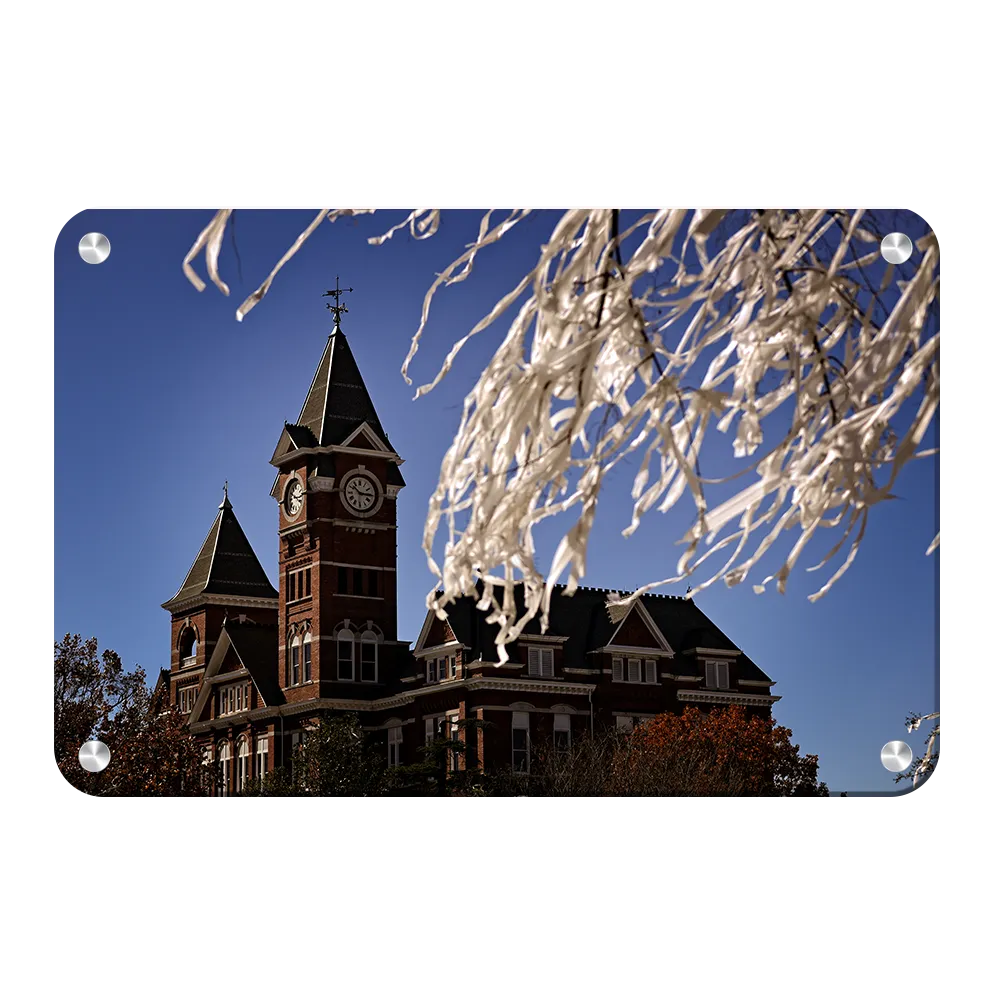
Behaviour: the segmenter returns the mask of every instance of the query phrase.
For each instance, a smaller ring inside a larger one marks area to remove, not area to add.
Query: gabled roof
[[[282,704],[285,700],[278,682],[278,640],[277,625],[261,625],[228,620],[223,627],[238,657],[251,676],[262,698],[267,706]]]
[[[553,590],[550,606],[548,634],[569,637],[563,646],[565,658],[570,662],[583,666],[588,652],[608,646],[624,620],[615,610],[608,608],[609,591],[602,588],[579,587],[572,596],[566,596],[564,586],[558,584]],[[728,650],[735,654],[739,677],[745,680],[771,681],[769,677],[718,628],[691,599],[646,593],[640,599],[642,607],[673,651],[679,656],[684,651],[699,647]],[[487,612],[476,610],[474,598],[464,596],[447,608],[449,622],[458,639],[471,650],[473,658],[496,660],[495,640],[499,627],[486,622]],[[523,640],[540,633],[540,622],[537,618],[528,623],[522,633]],[[515,592],[515,604],[519,615],[524,613],[523,586],[517,585]],[[502,588],[497,588],[496,597],[502,602]]]
[[[259,625],[251,622],[241,623],[237,620],[227,620],[223,626],[202,680],[197,699],[189,717],[190,724],[202,721],[213,687],[212,680],[218,675],[232,650],[251,678],[266,706],[272,707],[286,703],[278,682],[277,669],[278,634],[276,625]]]
[[[341,445],[363,423],[367,423],[389,449],[394,451],[382,427],[358,367],[344,335],[338,325],[329,337],[298,419],[295,425],[285,425],[292,428],[293,440],[295,428],[309,430],[317,446]]]
[[[194,562],[178,592],[162,606],[169,610],[171,605],[205,593],[272,599],[277,599],[278,595],[263,569],[234,513],[226,492],[218,514]]]

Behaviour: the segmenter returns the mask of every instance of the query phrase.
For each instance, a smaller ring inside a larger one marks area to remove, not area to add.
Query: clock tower
[[[270,463],[278,469],[272,493],[278,505],[279,564],[278,681],[289,704],[322,699],[372,699],[398,681],[400,655],[409,648],[397,638],[396,505],[398,492],[405,484],[398,467],[403,461],[388,441],[340,324],[339,297],[335,325],[327,341],[297,422],[285,424]]]

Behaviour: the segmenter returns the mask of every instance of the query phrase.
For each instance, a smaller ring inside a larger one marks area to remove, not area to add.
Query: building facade
[[[420,747],[433,738],[463,733],[462,719],[489,722],[468,731],[469,753],[452,761],[454,767],[531,769],[531,748],[543,743],[563,747],[602,727],[629,728],[654,714],[737,704],[766,717],[778,697],[769,693],[774,682],[717,628],[690,599],[647,594],[625,609],[609,606],[619,594],[596,588],[580,588],[571,596],[556,587],[546,634],[531,623],[500,664],[495,645],[496,630],[470,596],[454,603],[443,621],[429,611],[413,645],[397,635],[397,502],[405,483],[399,468],[402,463],[380,422],[339,320],[328,338],[297,422],[284,425],[270,463],[277,469],[272,494],[278,508],[278,590],[271,584],[239,523],[226,492],[210,531],[178,592],[162,606],[171,614],[171,665],[158,681],[158,693],[187,715],[189,728],[219,767],[216,794],[227,795],[291,760],[295,747],[325,713],[355,713],[391,766],[418,761]]]

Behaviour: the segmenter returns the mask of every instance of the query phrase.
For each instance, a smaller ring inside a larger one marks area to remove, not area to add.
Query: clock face
[[[355,475],[348,479],[343,488],[343,497],[348,507],[359,513],[365,513],[371,510],[375,504],[378,497],[376,486],[370,479],[362,475]]]
[[[292,518],[296,517],[301,510],[303,505],[303,501],[304,489],[301,482],[296,479],[291,482],[286,490],[285,505],[285,510],[287,515]]]

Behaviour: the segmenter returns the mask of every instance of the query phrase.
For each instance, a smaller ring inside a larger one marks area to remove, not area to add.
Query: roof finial
[[[341,314],[349,311],[347,307],[340,304],[340,296],[346,292],[353,292],[353,288],[349,287],[345,289],[341,289],[339,285],[339,275],[337,275],[335,289],[324,292],[324,297],[333,297],[335,301],[335,305],[327,304],[327,308],[335,315],[335,331],[340,331],[340,320]]]
[[[228,497],[228,480],[226,480],[224,484],[224,495],[223,502],[219,506],[219,510],[231,509],[231,504]]]

